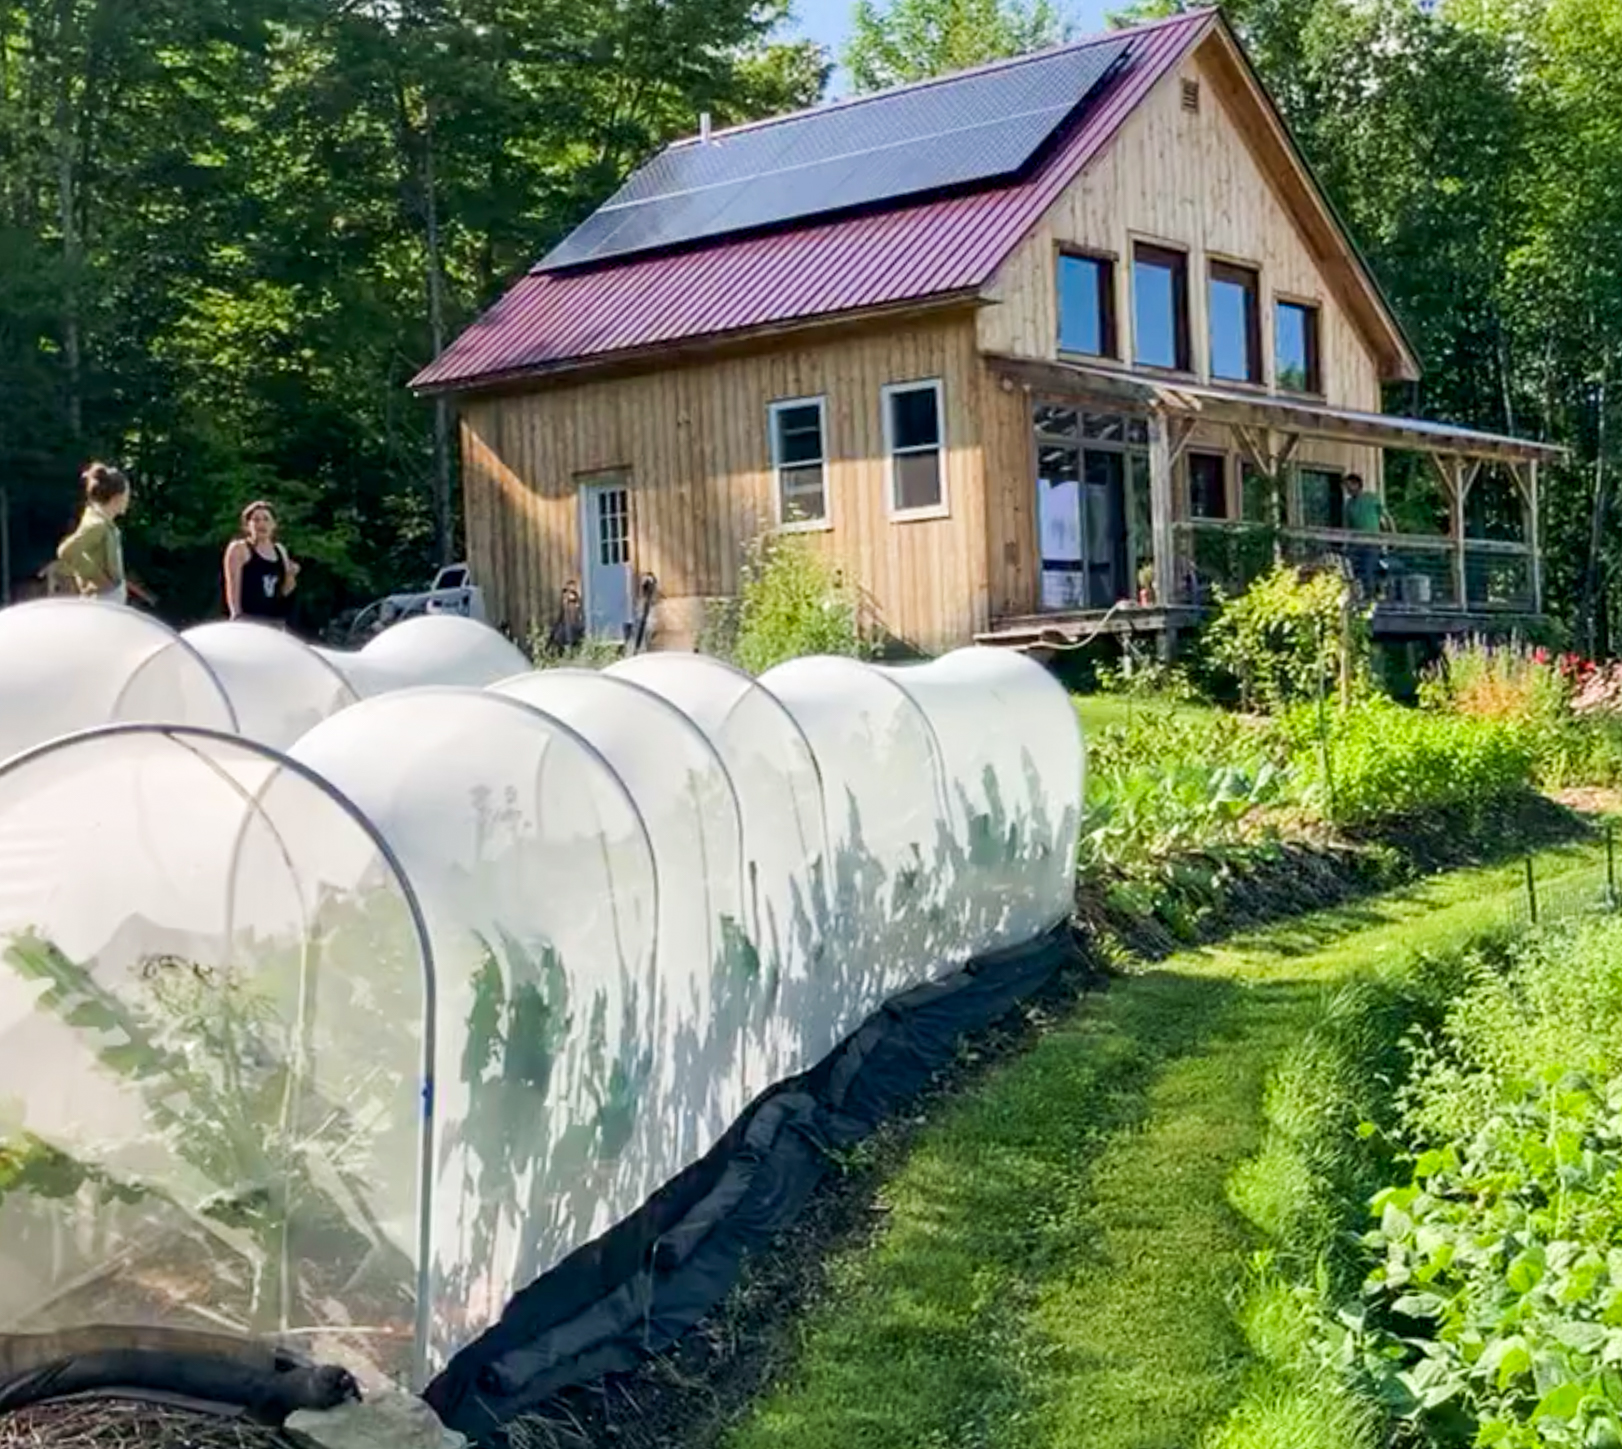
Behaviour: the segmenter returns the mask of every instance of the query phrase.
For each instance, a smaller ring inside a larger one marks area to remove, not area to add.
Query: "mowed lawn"
[[[1404,960],[1412,951],[1452,946],[1524,912],[1523,864],[1442,876],[1415,887],[1177,957],[1086,1000],[1031,1049],[940,1109],[882,1195],[883,1225],[873,1242],[832,1265],[830,1291],[805,1322],[796,1362],[723,1442],[731,1449],[1196,1449],[1241,1396],[1249,1361],[1235,1312],[1256,1238],[1227,1200],[1229,1177],[1263,1142],[1262,1091],[1273,1065],[1315,1020],[1327,988]],[[1550,899],[1596,891],[1602,851],[1580,845],[1544,853],[1537,866]]]

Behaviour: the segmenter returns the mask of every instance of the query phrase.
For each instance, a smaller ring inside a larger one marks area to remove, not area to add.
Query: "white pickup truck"
[[[473,582],[467,563],[457,563],[441,567],[427,591],[390,595],[365,607],[334,631],[339,637],[332,641],[342,647],[358,647],[383,629],[403,619],[423,614],[458,614],[484,622],[486,615],[482,591]]]

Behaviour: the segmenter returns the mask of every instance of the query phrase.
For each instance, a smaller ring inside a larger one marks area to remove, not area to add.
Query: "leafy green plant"
[[[1365,1241],[1378,1260],[1368,1288],[1385,1321],[1365,1339],[1364,1363],[1399,1416],[1415,1421],[1463,1419],[1478,1445],[1522,1449],[1547,1446],[1593,1449],[1622,1444],[1622,1082],[1607,1085],[1551,1066],[1538,1079],[1514,1086],[1472,1139],[1428,1149],[1412,1160],[1410,1181],[1377,1194],[1373,1206],[1380,1223]]]
[[[1345,710],[1298,709],[1287,719],[1286,730],[1301,783],[1302,800],[1325,819],[1352,826],[1444,807],[1480,808],[1531,787],[1534,774],[1534,747],[1513,721],[1406,708],[1382,697],[1370,697]]]
[[[1276,712],[1349,686],[1353,693],[1365,688],[1369,677],[1370,640],[1367,613],[1353,608],[1350,582],[1336,571],[1308,572],[1291,567],[1278,567],[1255,582],[1242,596],[1223,598],[1203,640],[1209,661],[1237,679],[1244,703]]]
[[[1464,961],[1464,978],[1439,1027],[1411,1036],[1412,1061],[1395,1099],[1400,1115],[1390,1137],[1405,1153],[1400,1174],[1371,1199],[1377,1225],[1362,1240],[1370,1265],[1363,1304],[1346,1310],[1328,1342],[1343,1364],[1371,1384],[1393,1415],[1413,1425],[1431,1443],[1586,1449],[1622,1445],[1622,921],[1592,917],[1576,925],[1477,950]],[[1369,1125],[1364,1135],[1385,1138],[1387,1128]]]
[[[1173,709],[1150,707],[1095,735],[1090,744],[1086,806],[1080,833],[1078,864],[1083,877],[1107,882],[1118,904],[1137,913],[1178,914],[1179,903],[1214,898],[1224,873],[1238,858],[1271,840],[1259,821],[1262,809],[1286,799],[1287,779],[1270,729],[1228,715],[1181,715]]]
[[[727,657],[752,673],[759,673],[789,659],[810,655],[829,654],[861,657],[871,652],[862,631],[859,597],[827,559],[805,539],[792,535],[768,535],[751,545],[745,561],[738,598],[730,608],[722,608],[706,626],[700,645],[707,652]]]

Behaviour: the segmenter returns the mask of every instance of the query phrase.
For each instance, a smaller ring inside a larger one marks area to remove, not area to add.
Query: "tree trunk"
[[[444,284],[434,162],[434,111],[431,97],[426,103],[423,133],[423,200],[430,330],[433,355],[437,360],[445,346]],[[453,563],[455,542],[453,525],[449,403],[442,393],[434,398],[434,511],[438,560],[441,566]]]
[[[79,313],[80,245],[77,221],[78,206],[76,154],[77,142],[72,91],[73,23],[73,0],[58,0],[56,41],[59,48],[59,70],[54,119],[57,172],[57,205],[64,265],[63,328],[63,350],[68,382],[67,409],[70,436],[77,444],[83,433],[81,318]]]
[[[1586,650],[1592,658],[1599,644],[1597,615],[1599,587],[1602,575],[1601,558],[1608,509],[1609,471],[1606,465],[1608,438],[1607,416],[1609,357],[1603,357],[1596,398],[1596,440],[1595,469],[1590,537],[1590,550],[1584,574],[1580,614]]]

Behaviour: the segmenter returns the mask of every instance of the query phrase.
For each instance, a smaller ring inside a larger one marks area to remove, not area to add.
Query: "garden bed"
[[[921,1130],[947,1101],[971,1095],[992,1069],[1027,1050],[1070,1015],[1081,996],[1109,985],[1099,966],[1126,953],[1150,960],[1173,951],[1179,942],[1162,919],[1127,917],[1107,903],[1107,891],[1095,887],[1082,890],[1077,904],[1090,948],[1085,966],[1067,973],[989,1030],[961,1043],[956,1060],[929,1088],[840,1163],[841,1170],[824,1182],[793,1229],[746,1262],[741,1279],[723,1304],[671,1350],[651,1359],[638,1371],[564,1394],[541,1415],[518,1421],[510,1437],[517,1449],[578,1449],[610,1443],[633,1449],[709,1449],[795,1358],[803,1313],[828,1292],[830,1264],[874,1241],[887,1225],[880,1190],[912,1153]],[[1197,917],[1201,941],[1366,898],[1405,879],[1520,854],[1535,846],[1582,839],[1593,832],[1592,822],[1541,797],[1517,797],[1485,812],[1448,811],[1343,838],[1324,834],[1224,863],[1218,899],[1206,900]]]

